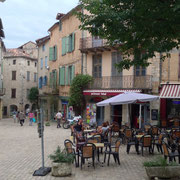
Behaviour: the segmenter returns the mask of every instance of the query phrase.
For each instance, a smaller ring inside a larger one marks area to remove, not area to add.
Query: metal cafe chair
[[[92,159],[92,164],[95,169],[95,152],[96,148],[94,144],[90,143],[86,143],[84,144],[80,147],[81,153],[80,155],[81,159],[81,168],[82,170],[82,165],[84,164],[86,159]]]
[[[113,155],[114,159],[115,162],[119,162],[118,163],[120,166],[119,151],[120,145],[121,143],[119,138],[115,143],[115,146],[112,146],[110,143],[107,147],[106,145],[106,150],[104,152],[104,164],[106,161],[106,156],[108,153],[108,162],[107,164],[109,167],[110,155]]]

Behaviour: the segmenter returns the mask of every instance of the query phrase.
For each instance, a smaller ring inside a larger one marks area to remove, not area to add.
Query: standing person
[[[17,123],[19,123],[19,113],[21,112],[17,111],[16,117],[17,119]]]
[[[14,123],[16,123],[16,114],[17,114],[15,110],[14,109],[13,114]]]
[[[25,116],[25,115],[22,111],[19,113],[19,118],[20,124],[22,127],[24,122]]]
[[[27,115],[29,115],[29,126],[32,126],[34,116],[33,112],[31,112]]]
[[[57,123],[57,128],[60,128],[61,127],[60,123],[62,116],[62,114],[60,110],[59,111],[56,115]]]

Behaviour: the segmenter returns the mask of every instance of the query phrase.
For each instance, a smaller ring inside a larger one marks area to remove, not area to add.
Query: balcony
[[[152,89],[152,76],[148,75],[144,76],[138,76],[129,75],[125,76],[105,76],[101,78],[94,78],[94,80],[93,84],[90,85],[90,89],[117,89],[121,88],[125,89],[129,88],[144,89]]]
[[[107,40],[101,39],[96,38],[98,39],[96,39],[92,37],[88,37],[84,38],[81,38],[80,41],[80,46],[79,48],[82,53],[93,52],[98,52],[109,51],[113,48],[114,49],[115,47],[110,47],[106,44]]]
[[[4,88],[0,88],[0,96],[6,95],[5,94],[6,89]]]

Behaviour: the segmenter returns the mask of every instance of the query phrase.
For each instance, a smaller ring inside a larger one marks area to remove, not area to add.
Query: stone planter
[[[179,180],[180,176],[180,166],[166,166],[164,167],[145,167],[147,175],[150,178],[148,179],[152,179],[156,177],[161,178],[170,178],[168,179],[173,178],[178,178]]]
[[[72,174],[72,163],[56,163],[52,162],[52,176],[61,177],[68,176]]]

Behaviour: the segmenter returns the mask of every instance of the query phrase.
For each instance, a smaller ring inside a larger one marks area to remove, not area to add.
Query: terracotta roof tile
[[[5,57],[9,57],[13,56],[17,57],[21,56],[31,58],[31,56],[23,51],[22,49],[7,49],[5,56]]]

